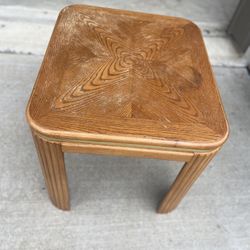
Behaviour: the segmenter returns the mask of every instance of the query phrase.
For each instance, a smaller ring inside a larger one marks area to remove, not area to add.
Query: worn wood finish
[[[64,163],[64,156],[61,145],[57,143],[51,142],[46,141],[33,134],[33,137],[39,158],[40,163],[43,173],[48,192],[50,198],[53,204],[57,207],[63,210],[70,210],[69,194],[67,180],[67,176]]]
[[[190,161],[186,162],[176,178],[170,189],[161,203],[161,204],[158,210],[159,213],[166,213],[170,212],[177,207],[180,202],[196,180],[200,175],[212,159],[216,153],[216,151],[212,151],[214,152],[206,153],[201,153],[203,154],[195,153],[193,156]]]
[[[61,209],[69,209],[69,201],[65,169],[63,159],[63,152],[75,152],[145,157],[183,161],[187,162],[180,173],[159,209],[160,212],[169,212],[176,206],[206,165],[215,152],[225,141],[228,135],[228,125],[200,31],[196,25],[185,19],[80,5],[74,5],[63,9],[60,13],[26,111],[29,124],[36,135],[35,138],[49,193],[54,204]]]
[[[30,124],[33,129],[51,138],[73,140],[84,140],[91,137],[95,140],[104,140],[125,142],[129,143],[135,141],[149,145],[156,143],[165,146],[201,149],[212,149],[217,147],[225,141],[228,131],[223,109],[199,28],[191,22],[184,19],[94,7],[77,5],[63,9],[59,16],[31,97],[27,113]]]

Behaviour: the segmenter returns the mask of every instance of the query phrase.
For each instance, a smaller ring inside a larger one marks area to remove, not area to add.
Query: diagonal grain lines
[[[162,203],[158,212],[168,212],[175,208],[202,172],[217,150],[225,141],[228,134],[228,127],[221,102],[199,29],[192,22],[182,19],[77,5],[65,8],[59,16],[26,111],[28,121],[31,127],[50,198],[57,207],[65,210],[69,210],[69,196],[63,152],[106,153],[118,155],[149,157],[187,161]]]
[[[76,52],[68,70],[72,70],[75,64],[77,68],[86,63],[89,54],[92,67],[85,72],[82,80],[70,87],[70,82],[65,83],[61,80],[61,85],[67,85],[67,91],[63,91],[54,99],[53,108],[56,112],[67,110],[74,113],[83,110],[90,110],[94,113],[103,112],[104,115],[127,117],[163,120],[170,122],[174,112],[180,121],[195,121],[201,117],[201,113],[190,100],[183,97],[180,90],[189,84],[195,87],[199,87],[196,80],[201,82],[200,75],[190,67],[184,70],[184,74],[179,73],[177,69],[184,67],[183,62],[193,65],[186,48],[179,50],[179,54],[174,54],[170,51],[175,51],[174,47],[184,32],[184,28],[168,29],[164,28],[161,32],[161,37],[145,37],[143,25],[139,25],[140,27],[134,35],[126,40],[121,38],[115,29],[112,30],[104,25],[98,23],[93,16],[80,14],[81,18],[77,21],[81,24],[81,31],[86,33],[86,39],[90,36],[96,46],[96,51],[84,44],[80,36],[82,33],[76,32],[73,42],[70,46],[74,49],[74,41],[77,41],[77,46],[81,46],[87,52],[84,56],[85,61],[80,59],[84,53],[79,53],[79,59]],[[118,101],[122,98],[114,98],[119,95],[132,96],[129,98],[125,98],[123,102]],[[138,106],[138,102],[146,103],[145,107]],[[138,46],[138,39],[141,37],[144,41]],[[100,108],[100,101],[104,100],[104,95],[106,101],[102,103],[103,108]],[[175,82],[174,75],[178,77],[179,82]],[[110,88],[118,92],[111,94]],[[129,88],[121,87],[128,83]],[[114,99],[113,101],[107,101],[107,98]],[[112,108],[107,106],[112,104]],[[145,23],[146,26],[151,23]],[[102,48],[100,52],[98,48]],[[99,62],[103,59],[103,63]],[[117,84],[117,88],[113,87]]]

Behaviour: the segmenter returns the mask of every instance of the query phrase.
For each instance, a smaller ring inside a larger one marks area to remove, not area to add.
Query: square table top
[[[31,96],[26,113],[31,127],[46,138],[63,141],[86,141],[141,145],[205,150],[215,148],[223,144],[228,135],[228,125],[202,37],[200,30],[195,24],[186,19],[82,5],[73,5],[63,9],[59,15]]]

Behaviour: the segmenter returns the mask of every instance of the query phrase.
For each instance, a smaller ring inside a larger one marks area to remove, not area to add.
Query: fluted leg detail
[[[34,134],[33,133],[33,138],[35,143],[41,166],[45,180],[49,196],[53,204],[60,209],[65,210],[69,210],[70,208],[69,194],[68,187],[66,169],[65,171],[64,156],[60,143],[50,142],[46,141]]]
[[[164,198],[158,210],[159,213],[167,213],[171,211],[176,208],[182,199],[191,187],[192,185],[200,175],[206,167],[212,158],[213,158],[217,151],[210,152],[212,153],[195,154],[189,162],[186,162],[176,178],[170,189]]]

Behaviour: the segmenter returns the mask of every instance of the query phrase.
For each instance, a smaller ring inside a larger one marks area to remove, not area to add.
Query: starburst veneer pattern
[[[126,155],[187,161],[187,167],[192,163],[195,172],[203,168],[226,139],[228,135],[228,127],[224,112],[199,28],[191,22],[184,19],[80,5],[63,8],[59,16],[27,108],[27,116],[33,132],[50,194],[55,205],[66,210],[68,202],[68,194],[65,190],[66,174],[63,163],[63,151]],[[161,206],[161,211],[170,211],[186,192],[187,186],[172,202],[171,197],[166,198],[167,205]],[[61,173],[59,182],[55,174],[48,174],[52,168]],[[195,177],[190,177],[189,185],[194,181]]]

